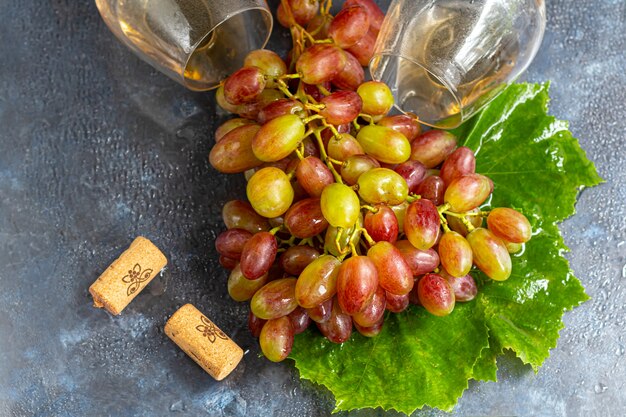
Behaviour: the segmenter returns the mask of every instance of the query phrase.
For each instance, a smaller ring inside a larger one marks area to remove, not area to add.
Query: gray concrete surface
[[[213,240],[221,228],[219,213],[224,202],[243,193],[241,177],[219,175],[206,163],[213,132],[220,120],[211,94],[192,94],[144,64],[114,39],[101,20],[92,1],[44,0],[0,1],[0,416],[270,416],[327,416],[333,408],[329,392],[299,379],[291,361],[275,365],[259,358],[256,342],[247,332],[243,306],[229,300],[225,287],[226,273],[218,266]],[[533,81],[552,80],[552,114],[571,121],[571,128],[607,183],[581,193],[577,215],[562,225],[573,269],[593,299],[567,315],[559,344],[537,376],[509,355],[501,359],[500,383],[472,383],[452,415],[461,416],[626,416],[626,310],[624,302],[626,295],[626,123],[626,2],[622,0],[561,0],[548,2],[548,29],[539,55],[524,78]],[[161,332],[167,316],[187,301],[196,304],[249,352],[235,374],[218,384],[187,358]],[[117,318],[93,308],[86,288],[138,234],[149,236],[170,258],[168,271],[145,291]],[[367,410],[343,415],[363,417],[397,415],[376,410]],[[416,415],[439,416],[445,413],[426,409]],[[273,42],[284,45],[285,37],[276,32]]]

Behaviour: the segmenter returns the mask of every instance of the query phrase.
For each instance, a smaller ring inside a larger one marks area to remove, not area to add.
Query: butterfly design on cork
[[[211,343],[214,343],[218,337],[226,341],[228,338],[225,333],[224,333],[205,317],[201,316],[201,320],[203,324],[196,326],[197,330],[202,333],[203,336],[208,338]]]
[[[127,289],[127,296],[131,295],[138,291],[141,285],[141,283],[147,281],[150,277],[153,271],[152,269],[147,269],[142,271],[142,267],[136,263],[132,270],[129,270],[127,275],[126,275],[121,279],[125,283],[130,284]]]

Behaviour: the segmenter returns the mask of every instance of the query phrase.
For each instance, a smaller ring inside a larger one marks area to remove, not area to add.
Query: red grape
[[[346,49],[347,52],[352,54],[362,66],[366,67],[373,56],[375,44],[377,39],[377,35],[374,31],[370,29],[367,33],[352,46]]]
[[[489,196],[491,192],[491,181],[486,177],[480,174],[469,174],[455,179],[447,188],[444,195],[444,201],[450,205],[450,210],[459,213],[465,212],[480,206]]]
[[[448,156],[446,160],[443,162],[440,173],[440,176],[446,185],[450,185],[454,180],[465,175],[475,173],[475,167],[476,163],[474,154],[472,150],[464,146],[458,148]]]
[[[267,321],[268,320],[261,319],[257,317],[250,311],[248,317],[248,327],[252,335],[256,338],[260,337],[261,332],[264,325]]]
[[[242,273],[247,279],[255,280],[268,272],[275,259],[277,252],[277,245],[276,238],[270,232],[259,232],[249,238],[243,247],[240,263]]]
[[[347,51],[344,51],[346,62],[342,70],[338,72],[332,80],[332,84],[338,88],[344,90],[356,91],[359,85],[363,83],[365,76],[364,70],[359,61],[353,54]]]
[[[311,308],[306,309],[308,314],[313,321],[317,323],[325,323],[330,319],[333,302],[333,297],[316,306]]]
[[[247,279],[241,272],[239,263],[231,272],[228,279],[227,286],[229,294],[233,300],[241,302],[250,300],[257,291],[267,283],[268,279],[268,275],[267,273],[254,280]]]
[[[383,324],[384,322],[384,318],[381,318],[378,322],[373,325],[369,327],[364,327],[355,322],[354,321],[354,326],[360,334],[366,337],[374,337],[378,335],[382,330]]]
[[[337,278],[337,298],[342,310],[346,313],[351,315],[363,310],[374,294],[379,284],[377,268],[370,258],[365,256],[352,256],[346,260],[341,264]]]
[[[417,138],[421,132],[421,125],[417,122],[416,118],[408,115],[401,114],[399,115],[387,116],[378,121],[377,125],[388,127],[401,133],[411,142]]]
[[[329,27],[328,34],[338,46],[344,49],[348,48],[354,45],[367,34],[370,25],[369,16],[365,7],[356,5],[349,7],[344,7],[333,19]]]
[[[410,268],[413,275],[415,277],[434,271],[440,263],[439,254],[433,249],[421,250],[416,248],[407,240],[396,241],[395,246],[399,249]]]
[[[250,102],[260,95],[265,88],[266,84],[264,75],[260,68],[254,67],[245,67],[238,70],[227,78],[224,84],[224,97],[231,105],[238,105]]]
[[[352,91],[337,91],[325,97],[321,100],[321,104],[326,106],[318,113],[326,118],[327,123],[335,125],[340,125],[349,123],[356,119],[361,111],[362,103],[360,96],[356,93]]]
[[[372,30],[377,34],[379,32],[385,17],[384,13],[376,3],[372,0],[346,0],[343,5],[343,7],[350,7],[354,5],[360,5],[366,8],[368,12],[370,19],[370,25]]]
[[[407,309],[409,305],[409,293],[403,295],[399,295],[386,291],[385,295],[386,299],[386,309],[394,313],[400,313]]]
[[[245,244],[253,235],[253,234],[246,230],[236,228],[234,229],[230,229],[221,233],[218,236],[215,241],[215,246],[218,253],[223,256],[234,259],[239,259]]]
[[[503,281],[509,278],[512,268],[510,255],[503,241],[492,233],[490,230],[483,228],[477,228],[467,235],[467,240],[472,248],[474,264],[490,278],[497,281]]]
[[[294,334],[299,334],[303,332],[307,329],[311,322],[311,318],[309,316],[307,312],[304,308],[298,306],[298,307],[287,316],[291,321],[294,330]]]
[[[346,341],[350,338],[352,330],[352,317],[342,311],[341,307],[340,307],[336,297],[333,300],[330,318],[325,322],[321,323],[317,323],[317,327],[328,340],[334,343],[342,343]]]
[[[375,293],[369,302],[362,311],[355,313],[352,317],[355,323],[363,327],[369,327],[373,326],[382,319],[385,311],[386,303],[385,290],[380,287],[378,287]]]
[[[292,349],[294,338],[294,330],[289,317],[281,317],[276,319],[270,320],[264,324],[259,337],[260,346],[263,353],[268,360],[275,362],[279,362],[287,358]]]
[[[426,169],[423,164],[417,161],[407,161],[397,165],[394,169],[394,171],[401,175],[405,180],[409,189],[409,193],[416,193],[417,186],[421,183],[424,178],[426,174]]]
[[[419,195],[423,198],[432,201],[436,206],[443,204],[444,200],[445,184],[442,178],[436,175],[432,175],[425,178],[419,183],[415,189],[415,194]]]
[[[455,136],[448,132],[437,130],[430,130],[417,137],[411,144],[411,159],[419,161],[424,164],[427,168],[434,168],[443,162],[456,148],[457,144],[457,140]]]
[[[405,260],[401,252],[392,244],[386,241],[382,241],[377,243],[368,250],[367,256],[375,266],[378,273],[378,284],[388,292],[399,295],[407,294],[413,287],[414,281],[412,272],[409,265]]]
[[[448,281],[439,275],[430,273],[422,277],[418,283],[418,294],[421,305],[430,313],[437,316],[445,316],[451,313],[455,305],[455,295]]]
[[[487,217],[487,224],[489,229],[492,233],[505,241],[513,243],[524,243],[530,240],[532,233],[531,226],[527,218],[522,214],[514,209],[506,208],[494,208]]]
[[[228,229],[240,228],[248,231],[254,234],[261,231],[265,231],[269,230],[269,224],[265,218],[257,214],[248,202],[240,200],[231,200],[224,205],[222,209],[222,218],[225,225]]]
[[[368,211],[364,218],[364,227],[372,239],[377,242],[380,241],[385,241],[393,243],[397,240],[399,229],[398,221],[396,215],[390,207],[379,203],[375,208],[377,212]]]
[[[468,274],[460,277],[453,277],[444,270],[440,272],[440,275],[446,279],[450,285],[455,295],[455,302],[467,302],[472,300],[476,297],[478,290],[476,283],[472,276]]]
[[[255,293],[250,302],[251,310],[257,317],[267,320],[274,319],[287,315],[293,311],[298,306],[295,295],[296,278],[284,278],[272,281],[266,284]]]
[[[307,245],[298,245],[296,246],[292,246],[286,249],[281,256],[279,260],[280,265],[286,273],[295,276],[299,276],[308,265],[320,256],[320,254],[318,250]]]
[[[337,290],[337,281],[340,263],[334,256],[328,255],[323,255],[313,261],[304,268],[297,281],[295,289],[295,293],[298,304],[305,308],[313,308],[321,304],[334,296]]]
[[[285,98],[271,102],[260,110],[256,118],[259,123],[264,124],[278,117],[291,114],[297,115],[304,110],[304,108],[301,102],[297,100]]]
[[[328,44],[317,44],[308,48],[301,54],[296,63],[296,70],[301,76],[301,80],[308,84],[321,84],[324,82],[330,81],[341,72],[346,63],[347,59],[342,49],[334,45]]]
[[[409,204],[404,222],[404,232],[411,244],[418,249],[425,250],[431,248],[436,242],[438,237],[440,226],[440,220],[437,208],[431,200],[421,199]]]
[[[472,266],[473,257],[472,253],[472,249],[466,239],[461,234],[451,231],[443,234],[438,245],[438,252],[442,265],[449,274],[455,277],[460,277],[468,274]]]
[[[321,208],[319,198],[307,198],[294,204],[284,215],[284,224],[292,235],[297,237],[303,239],[315,236],[323,232],[328,227],[328,223],[324,217]]]
[[[311,197],[320,197],[324,188],[328,185],[334,183],[334,178],[332,173],[328,167],[318,157],[309,156],[300,161],[296,169],[296,177],[299,183]]]
[[[305,134],[305,127],[303,121],[299,116],[292,114],[287,114],[273,119],[263,125],[258,131],[254,137],[251,144],[254,155],[260,160],[268,162],[277,161],[286,157],[294,151],[303,139]]]
[[[254,154],[252,148],[252,143],[253,139],[261,127],[256,124],[247,124],[235,128],[224,135],[212,148],[209,157],[209,162],[214,168],[223,173],[240,173],[252,168],[259,167],[262,163]]]

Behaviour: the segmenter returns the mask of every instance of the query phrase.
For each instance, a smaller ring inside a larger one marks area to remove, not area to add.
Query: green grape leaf
[[[574,214],[577,195],[582,188],[599,184],[602,180],[564,122],[547,115],[548,85],[516,84],[507,88],[478,115],[455,131],[461,143],[476,152],[477,171],[490,177],[494,183],[494,192],[489,205],[493,207],[513,207],[524,213],[530,220],[534,231],[533,238],[526,244],[522,253],[513,257],[513,273],[506,282],[493,282],[478,272],[473,273],[480,287],[478,298],[471,302],[457,305],[450,316],[442,318],[429,315],[421,308],[413,307],[401,314],[387,316],[382,333],[371,340],[356,334],[343,345],[331,344],[313,329],[297,336],[291,355],[302,377],[327,387],[336,399],[336,411],[366,408],[394,409],[407,414],[425,406],[450,410],[467,387],[469,379],[492,381],[496,379],[496,358],[506,349],[511,349],[525,363],[537,370],[555,346],[561,329],[563,313],[588,299],[578,279],[574,277],[563,254],[567,251],[556,224]]]

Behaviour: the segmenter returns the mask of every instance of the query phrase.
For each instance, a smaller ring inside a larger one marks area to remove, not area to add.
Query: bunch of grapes
[[[475,172],[475,156],[468,147],[458,147],[456,137],[448,132],[433,130],[422,133],[417,117],[410,115],[388,115],[395,101],[389,87],[381,82],[365,81],[363,66],[368,63],[384,15],[372,0],[347,0],[336,17],[329,14],[330,2],[313,0],[283,0],[277,11],[279,22],[290,29],[295,44],[286,62],[271,50],[254,50],[245,59],[244,66],[223,82],[216,94],[219,106],[240,116],[227,121],[217,129],[209,161],[221,173],[245,173],[248,201],[232,200],[223,207],[223,219],[227,228],[215,241],[221,264],[230,271],[227,288],[233,300],[250,303],[249,328],[258,339],[265,357],[276,362],[288,357],[295,336],[314,322],[325,338],[338,344],[348,340],[353,329],[370,338],[381,332],[386,311],[400,313],[413,303],[440,317],[452,313],[455,303],[473,300],[478,288],[469,271],[474,265],[493,280],[506,280],[511,272],[511,257],[532,236],[529,221],[520,213],[507,207],[484,211],[480,209],[494,190],[492,180]]]

